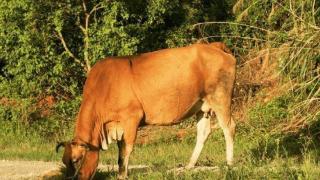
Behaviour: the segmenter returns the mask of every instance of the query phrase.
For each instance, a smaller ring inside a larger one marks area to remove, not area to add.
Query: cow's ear
[[[67,143],[65,142],[58,142],[56,146],[56,151],[58,154],[59,149],[61,146],[65,147]]]
[[[65,149],[62,160],[63,163],[66,167],[66,175],[67,177],[71,177],[75,175],[76,170],[71,158],[72,152],[72,150],[71,143],[69,142],[65,144]]]
[[[66,166],[71,165],[70,163],[71,159],[72,150],[71,145],[70,143],[66,143],[65,142],[64,147],[65,148],[62,160],[63,162]]]
[[[90,150],[90,149],[89,145],[85,144],[86,143],[82,143],[78,145],[88,151]]]

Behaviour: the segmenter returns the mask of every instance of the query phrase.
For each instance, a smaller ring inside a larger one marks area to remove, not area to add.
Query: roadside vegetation
[[[74,119],[81,101],[81,90],[87,73],[95,62],[105,56],[130,55],[165,48],[182,46],[199,41],[203,42],[224,41],[233,52],[238,61],[236,83],[233,102],[233,115],[237,123],[237,131],[235,145],[235,166],[231,168],[226,167],[223,135],[220,129],[215,129],[209,137],[199,160],[198,166],[218,166],[216,170],[178,172],[174,170],[186,164],[195,144],[195,119],[189,119],[181,124],[170,127],[143,128],[139,134],[136,147],[131,157],[131,164],[142,164],[150,167],[142,170],[130,170],[130,176],[134,179],[317,179],[320,175],[319,160],[320,148],[320,3],[315,0],[290,0],[286,1],[274,0],[230,0],[218,2],[197,0],[192,3],[166,0],[142,1],[85,1],[85,7],[80,1],[52,2],[39,3],[21,0],[10,0],[0,5],[0,56],[0,159],[17,159],[59,161],[62,155],[54,152],[55,141],[72,138]],[[111,149],[101,154],[102,164],[117,164],[117,146],[112,144]],[[116,178],[116,172],[98,172],[97,176],[102,178]]]

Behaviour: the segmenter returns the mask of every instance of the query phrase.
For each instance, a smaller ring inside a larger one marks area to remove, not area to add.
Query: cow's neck
[[[100,147],[100,136],[101,124],[99,120],[95,115],[93,112],[92,108],[88,107],[85,103],[82,103],[79,114],[78,115],[75,128],[75,132],[74,137],[79,139],[96,147]]]

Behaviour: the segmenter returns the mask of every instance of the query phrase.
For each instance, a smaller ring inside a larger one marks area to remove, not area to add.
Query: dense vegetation
[[[182,46],[191,43],[198,34],[191,28],[194,23],[217,19],[224,20],[227,15],[227,4],[222,2],[204,1],[183,2],[168,0],[161,0],[147,1],[143,0],[129,1],[46,1],[10,0],[0,4],[0,47],[1,51],[0,60],[0,114],[2,126],[5,134],[23,131],[25,127],[36,128],[37,133],[41,133],[47,137],[69,128],[59,128],[74,121],[73,117],[78,108],[83,84],[87,73],[95,62],[105,57],[110,56],[130,55],[170,47]]]
[[[28,147],[47,140],[51,143],[72,133],[74,118],[80,104],[82,87],[87,73],[94,63],[107,56],[130,55],[171,47],[183,46],[199,41],[225,41],[238,59],[238,72],[236,88],[234,94],[234,115],[239,125],[238,129],[239,139],[238,161],[244,162],[244,166],[237,170],[222,172],[219,177],[257,177],[255,173],[261,173],[271,178],[278,177],[306,178],[318,177],[319,172],[312,169],[319,164],[320,98],[320,18],[319,0],[290,0],[286,1],[274,0],[227,0],[223,1],[205,0],[186,1],[170,0],[92,1],[80,0],[50,1],[8,0],[0,4],[0,134],[1,138],[0,147],[5,148],[0,158],[17,157],[25,157],[21,151],[13,156],[10,147],[23,142]],[[138,151],[134,162],[139,162],[140,153],[155,150],[152,144],[140,147],[145,149]],[[192,137],[187,136],[181,145],[189,146]],[[193,126],[195,122],[190,120],[178,128]],[[52,159],[52,154],[44,153],[41,158],[50,156],[43,159]],[[37,149],[37,153],[44,151],[49,145]],[[275,171],[269,170],[270,163],[274,165]],[[195,176],[187,174],[185,178],[203,177]],[[173,139],[162,140],[165,145]],[[161,160],[166,164],[171,163],[168,159]],[[159,174],[149,176],[160,178]],[[300,164],[292,168],[295,163]],[[163,166],[162,162],[156,162]]]

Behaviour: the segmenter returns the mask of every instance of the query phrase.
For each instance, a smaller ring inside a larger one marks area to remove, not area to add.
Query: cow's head
[[[66,177],[69,178],[74,178],[78,176],[79,179],[90,179],[95,173],[96,168],[98,164],[99,153],[99,149],[95,147],[80,140],[75,139],[69,142],[61,142],[57,144],[56,149],[57,152],[62,145],[65,149],[62,160],[66,167]]]

